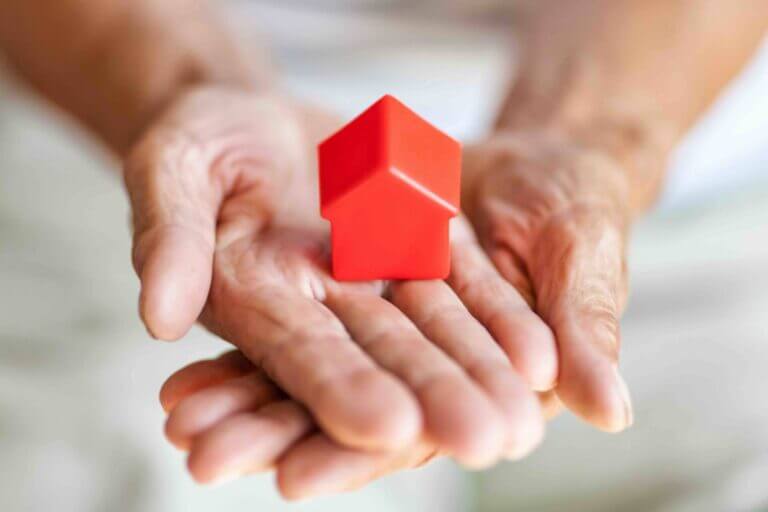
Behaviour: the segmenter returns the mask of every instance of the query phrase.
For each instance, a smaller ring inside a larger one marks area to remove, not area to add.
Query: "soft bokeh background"
[[[624,322],[623,368],[636,403],[636,426],[618,437],[598,433],[567,414],[552,423],[544,447],[525,461],[470,475],[446,461],[394,476],[354,494],[295,505],[283,504],[273,489],[270,476],[258,476],[216,488],[197,487],[185,473],[183,457],[162,438],[163,415],[155,396],[164,377],[187,362],[222,351],[223,345],[198,329],[177,345],[150,341],[136,315],[137,282],[130,267],[127,206],[114,163],[76,126],[20,88],[6,73],[0,72],[0,511],[144,512],[273,510],[326,511],[632,511],[687,512],[768,510],[768,408],[766,404],[768,343],[768,45],[678,150],[660,207],[636,227],[631,255],[632,297]],[[482,136],[514,65],[505,29],[487,20],[461,22],[449,11],[443,18],[322,10],[303,3],[233,3],[239,29],[269,40],[288,87],[300,95],[329,103],[349,117],[384,93],[393,93],[438,125],[464,140]]]

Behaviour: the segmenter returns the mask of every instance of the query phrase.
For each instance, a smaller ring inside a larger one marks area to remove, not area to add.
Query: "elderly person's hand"
[[[598,427],[615,432],[631,424],[631,408],[625,385],[617,371],[618,319],[626,297],[625,239],[629,221],[626,174],[610,154],[539,134],[500,135],[468,149],[465,160],[465,185],[463,202],[484,247],[499,272],[551,324],[560,347],[560,375],[556,389],[558,398]],[[195,479],[206,482],[276,467],[280,489],[287,497],[305,497],[357,488],[386,473],[417,466],[441,451],[427,431],[405,449],[380,452],[352,449],[335,443],[300,405],[285,398],[278,389],[235,354],[216,360],[196,363],[170,377],[160,396],[169,415],[166,435],[176,445],[190,450],[189,467]],[[449,281],[455,287],[462,268],[477,267],[493,275],[462,219],[452,233],[454,263]],[[532,362],[537,346],[522,342],[508,353],[517,367],[528,368],[528,381],[537,381]],[[476,281],[460,293],[462,297],[486,293],[500,285]],[[541,395],[546,416],[553,416],[560,408],[554,392]],[[400,289],[428,285],[424,283],[399,283]],[[493,318],[484,317],[481,309],[474,313],[493,327]],[[490,298],[467,303],[482,305]]]
[[[249,474],[275,470],[279,491],[288,499],[302,499],[353,490],[395,471],[418,467],[438,455],[437,447],[424,435],[403,449],[389,452],[372,452],[341,446],[318,428],[309,412],[300,404],[284,394],[239,351],[227,353],[215,359],[196,361],[168,377],[160,393],[160,401],[168,416],[166,434],[169,440],[181,449],[189,452],[188,467],[194,478],[201,483],[221,482]],[[552,393],[542,394],[543,411],[548,418],[559,410]]]
[[[151,335],[168,340],[181,337],[199,318],[208,329],[235,345],[289,395],[306,406],[329,437],[346,446],[374,450],[401,450],[425,435],[440,449],[470,467],[487,466],[502,456],[518,457],[530,451],[542,438],[543,418],[533,390],[551,389],[558,369],[553,335],[516,290],[496,270],[479,247],[463,218],[453,223],[451,276],[448,281],[397,282],[388,287],[387,299],[381,298],[382,283],[338,283],[329,276],[327,260],[327,228],[318,216],[313,141],[307,113],[273,96],[204,88],[181,98],[146,134],[126,161],[125,180],[131,199],[135,231],[134,263],[141,280],[140,312]]]
[[[463,204],[481,243],[498,270],[529,302],[553,330],[558,345],[559,374],[556,392],[565,405],[601,429],[617,432],[632,424],[632,409],[626,385],[617,370],[619,344],[619,318],[627,298],[626,243],[630,219],[629,176],[610,153],[540,133],[499,134],[471,149],[467,156],[467,184]]]

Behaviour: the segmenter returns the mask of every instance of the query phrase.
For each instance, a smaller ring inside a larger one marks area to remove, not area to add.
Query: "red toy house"
[[[413,279],[441,279],[448,276],[450,264],[448,220],[458,214],[460,193],[461,145],[431,125],[393,97],[388,94],[319,146],[321,215],[332,223],[332,261],[334,278],[341,280]]]

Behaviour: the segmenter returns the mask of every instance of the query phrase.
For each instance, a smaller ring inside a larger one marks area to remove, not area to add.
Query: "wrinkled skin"
[[[619,344],[619,318],[627,298],[626,239],[630,220],[628,174],[605,152],[546,135],[525,133],[499,136],[473,149],[467,158],[472,181],[464,201],[479,240],[501,274],[525,296],[556,335],[559,357],[558,396],[570,409],[603,430],[618,432],[632,423],[632,411],[626,385],[617,372]]]
[[[466,151],[463,202],[472,227],[462,217],[452,225],[452,270],[447,281],[341,284],[328,275],[326,227],[318,223],[311,134],[302,115],[278,98],[213,90],[193,92],[161,118],[129,158],[125,176],[134,209],[135,243],[134,261],[142,282],[140,312],[151,334],[162,339],[180,338],[199,316],[205,326],[233,344],[297,402],[288,401],[292,419],[278,422],[286,428],[286,461],[307,459],[299,465],[318,479],[324,474],[319,444],[327,451],[377,461],[345,476],[355,483],[327,484],[321,492],[299,484],[281,484],[288,496],[301,496],[359,485],[385,472],[419,463],[435,452],[448,454],[470,467],[484,467],[502,456],[517,458],[529,452],[542,438],[542,410],[532,391],[553,389],[564,403],[598,427],[616,432],[632,422],[627,389],[617,372],[618,316],[626,293],[623,258],[626,224],[624,175],[608,156],[540,135],[501,135]],[[171,426],[184,420],[169,420],[169,436],[178,446],[193,447],[190,465],[203,482],[241,471],[218,462],[215,448],[195,453],[196,438],[213,429],[224,428],[231,414],[223,414],[192,435],[178,435]],[[315,422],[321,431],[313,437],[293,445]],[[546,394],[546,410],[558,401]]]
[[[470,150],[469,160],[489,169],[473,169],[468,176],[478,178],[465,200],[488,252],[504,276],[533,303],[558,334],[562,369],[556,393],[573,409],[605,429],[620,429],[626,413],[622,383],[614,371],[618,345],[617,317],[626,295],[623,239],[627,220],[621,202],[610,200],[622,193],[620,176],[609,160],[596,155],[581,157],[570,152],[529,155],[527,160],[516,159],[515,143],[529,149],[535,145],[508,139]],[[277,464],[278,482],[286,497],[305,497],[353,489],[392,471],[418,466],[433,456],[438,450],[425,438],[408,449],[383,454],[354,451],[338,445],[321,432],[315,432],[311,419],[297,403],[283,401],[279,407],[291,410],[277,422],[269,419],[274,413],[263,404],[249,406],[253,421],[241,418],[236,412],[223,413],[209,426],[199,428],[194,406],[174,407],[178,403],[197,402],[200,411],[229,392],[226,385],[199,394],[184,390],[196,389],[202,366],[226,366],[231,354],[218,361],[197,363],[171,377],[163,390],[162,401],[170,412],[168,435],[176,444],[191,448],[190,470],[201,481],[266,469]],[[553,393],[542,396],[546,416],[553,416],[560,407]],[[596,193],[593,182],[615,187],[614,195]],[[238,455],[245,439],[251,439],[255,455]],[[548,166],[553,169],[551,182],[539,179]],[[553,164],[554,157],[565,163],[562,167]],[[264,446],[273,447],[266,454]]]
[[[341,285],[327,275],[326,226],[316,224],[313,143],[339,125],[319,113],[268,94],[200,88],[200,84],[227,84],[242,91],[269,88],[271,73],[202,2],[136,0],[129,2],[16,0],[1,2],[0,41],[5,59],[30,85],[87,126],[121,158],[144,135],[127,160],[125,178],[132,202],[135,232],[134,262],[142,283],[140,310],[150,334],[161,339],[179,339],[197,320],[242,350],[249,360],[298,401],[277,407],[276,434],[297,436],[297,422],[285,420],[285,410],[304,405],[327,441],[364,462],[376,449],[399,455],[421,443],[472,466],[485,466],[502,455],[516,458],[532,448],[542,435],[541,410],[531,390],[547,391],[548,404],[562,402],[599,428],[617,432],[632,422],[629,396],[615,368],[619,344],[618,317],[627,296],[623,257],[630,207],[636,214],[652,201],[670,151],[764,39],[768,9],[765,0],[745,2],[533,1],[521,19],[516,77],[498,117],[499,132],[466,152],[463,207],[471,224],[454,222],[452,276],[444,282]],[[216,446],[195,456],[197,436],[225,421],[231,404],[225,394],[199,411],[208,421],[180,444],[193,444],[192,472],[202,480],[221,476]],[[249,385],[235,393],[247,411],[265,400],[264,386]],[[349,459],[345,465],[357,486],[379,473]],[[309,457],[301,467],[321,480],[330,468]],[[218,366],[205,362],[200,382],[215,381]],[[259,443],[245,437],[232,444],[241,450],[259,449]],[[397,459],[388,469],[410,465]],[[292,495],[315,492],[293,488]]]
[[[140,311],[150,333],[162,339],[178,339],[199,318],[208,329],[235,345],[289,395],[305,406],[330,438],[345,446],[368,450],[401,450],[425,435],[436,447],[470,467],[485,467],[503,457],[520,457],[535,447],[543,436],[543,417],[534,391],[551,389],[557,376],[557,358],[553,334],[512,285],[503,279],[480,248],[464,218],[453,223],[451,277],[446,281],[341,284],[328,274],[327,226],[317,221],[316,185],[308,133],[294,109],[276,97],[215,90],[195,91],[167,113],[139,144],[127,164],[126,181],[133,205],[135,233],[134,261],[142,283]]]
[[[295,401],[288,398],[239,352],[229,352],[215,359],[195,362],[174,373],[165,383],[160,394],[161,405],[169,415],[165,435],[179,448],[189,452],[188,463],[189,470],[198,482],[218,483],[244,475],[274,470],[281,493],[288,499],[302,499],[353,490],[395,471],[419,467],[438,455],[438,450],[428,439],[422,438],[406,449],[387,452],[375,452],[351,449],[340,445],[319,430],[307,410]],[[541,394],[544,416],[551,418],[560,410],[553,392]]]

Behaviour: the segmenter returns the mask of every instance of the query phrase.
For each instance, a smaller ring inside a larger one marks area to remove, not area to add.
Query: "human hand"
[[[632,409],[627,388],[617,369],[619,345],[619,318],[627,298],[626,241],[630,220],[628,175],[608,152],[545,135],[520,133],[499,135],[467,151],[463,204],[482,245],[500,273],[526,297],[555,333],[559,356],[559,374],[556,392],[565,405],[594,425],[606,431],[619,431],[632,424]]]
[[[530,451],[542,437],[543,425],[538,403],[530,389],[549,389],[555,380],[557,361],[551,332],[488,261],[462,219],[454,224],[452,271],[449,281],[396,282],[389,287],[387,300],[380,297],[381,283],[337,283],[328,273],[325,224],[319,223],[313,155],[314,146],[304,112],[273,96],[204,89],[182,99],[161,118],[136,147],[126,166],[126,182],[132,203],[135,229],[134,263],[141,280],[140,313],[150,333],[161,339],[178,339],[199,318],[206,327],[237,347],[292,397],[306,406],[328,436],[344,445],[372,450],[398,450],[411,445],[423,433],[438,447],[472,468],[490,464],[502,455],[516,458]]]
[[[189,452],[187,463],[191,474],[200,483],[221,482],[249,474],[275,470],[279,491],[288,499],[302,499],[353,490],[392,472],[421,466],[438,455],[437,449],[424,436],[405,449],[392,452],[375,452],[356,450],[341,446],[319,430],[304,407],[287,397],[239,352],[233,351],[214,359],[197,361],[181,369],[167,379],[160,393],[161,404],[168,415],[165,434],[174,445]],[[543,396],[542,404],[547,418],[556,413],[557,409],[552,393]]]

